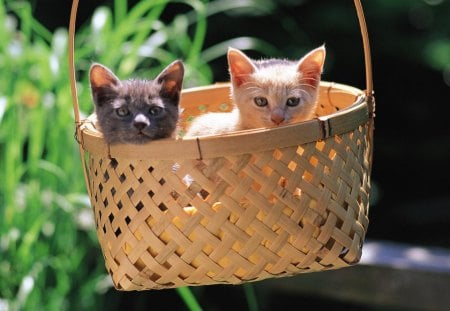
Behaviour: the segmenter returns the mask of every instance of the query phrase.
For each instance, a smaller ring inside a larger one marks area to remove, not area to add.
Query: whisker
[[[303,84],[298,84],[298,86],[303,87],[308,87],[314,89],[314,90],[318,88],[316,86],[309,83],[301,83]]]
[[[303,77],[299,80],[300,82],[305,81],[316,81],[314,82],[320,81],[320,79],[313,77]]]
[[[294,89],[296,90],[292,90],[294,91],[290,93],[295,95],[297,94],[301,95],[303,94],[307,96],[307,97],[312,96],[310,95],[312,94],[307,91],[303,89]]]
[[[298,85],[301,86],[313,87],[314,88],[319,84],[320,80],[311,78],[312,79],[306,78],[301,80],[300,80]]]
[[[248,82],[244,82],[241,86],[247,87],[248,86],[252,86],[256,87],[259,85],[255,82],[251,81],[246,81]]]

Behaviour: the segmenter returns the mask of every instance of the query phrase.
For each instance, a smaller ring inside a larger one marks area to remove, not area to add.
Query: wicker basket
[[[367,90],[363,91],[346,85],[321,82],[317,118],[310,121],[269,129],[249,130],[227,135],[184,140],[162,139],[143,145],[107,145],[91,119],[79,120],[79,114],[74,75],[73,42],[77,0],[72,7],[70,34],[70,48],[71,77],[78,138],[83,161],[87,186],[94,212],[98,237],[107,268],[117,290],[142,290],[213,284],[233,284],[301,273],[341,268],[357,263],[360,258],[368,221],[373,121],[372,81],[367,33],[359,1],[355,1],[363,37],[366,62]],[[184,110],[180,126],[185,127],[191,118],[206,111],[224,111],[230,106],[228,83],[183,90],[181,104]],[[186,175],[192,180],[186,183]]]

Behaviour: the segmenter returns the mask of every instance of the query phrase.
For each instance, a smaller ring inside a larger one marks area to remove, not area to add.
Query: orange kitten
[[[185,137],[213,135],[248,129],[273,127],[307,120],[313,118],[316,109],[318,88],[326,54],[325,47],[321,46],[309,52],[298,61],[293,61],[277,59],[257,60],[252,60],[239,50],[232,48],[228,49],[228,62],[231,79],[231,97],[235,107],[230,113],[209,113],[195,118]]]

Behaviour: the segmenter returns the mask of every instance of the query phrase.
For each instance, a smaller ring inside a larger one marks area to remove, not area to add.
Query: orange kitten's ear
[[[184,76],[184,66],[181,61],[177,60],[168,65],[157,77],[156,80],[163,85],[161,91],[162,95],[178,100],[182,87],[183,80]]]
[[[325,59],[326,53],[325,46],[323,45],[311,51],[307,54],[299,61],[298,66],[298,70],[301,74],[301,82],[312,86],[313,87],[317,87],[320,81],[320,77],[323,70]]]
[[[106,67],[100,64],[93,64],[91,67],[89,77],[90,77],[90,81],[91,87],[93,90],[103,87],[111,87],[116,86],[120,84],[120,80],[115,76],[113,72]]]
[[[229,68],[232,84],[238,87],[242,85],[246,80],[248,76],[255,72],[256,68],[251,59],[247,57],[244,53],[239,50],[229,47],[227,56]]]

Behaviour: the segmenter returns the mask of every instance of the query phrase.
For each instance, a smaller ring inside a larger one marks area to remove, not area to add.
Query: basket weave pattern
[[[371,142],[367,135],[370,129],[366,123],[349,132],[306,144],[251,153],[224,156],[210,159],[148,160],[117,159],[89,153],[88,166],[89,184],[100,244],[105,258],[106,266],[117,289],[124,290],[153,289],[222,283],[233,284],[301,273],[341,268],[358,262],[368,223],[368,196],[370,188],[370,160]],[[324,111],[336,111],[336,107],[321,106]]]

